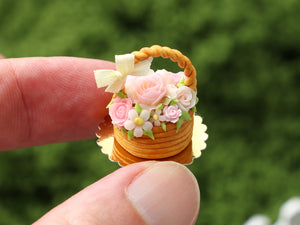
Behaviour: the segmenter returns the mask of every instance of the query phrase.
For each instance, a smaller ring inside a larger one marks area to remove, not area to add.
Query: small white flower
[[[155,125],[155,126],[159,126],[162,124],[160,123],[166,121],[166,119],[164,115],[162,114],[162,110],[156,110],[151,112],[151,117],[149,121]]]
[[[143,130],[148,131],[152,129],[153,127],[152,123],[148,121],[150,117],[150,112],[147,110],[142,110],[142,113],[141,111],[140,115],[136,112],[137,111],[133,109],[128,112],[128,119],[124,124],[125,129],[130,130],[134,130],[133,134],[135,137],[139,137],[143,136]]]
[[[134,55],[132,54],[126,54],[124,55],[116,55],[115,58],[116,70],[98,70],[94,71],[95,78],[97,85],[98,88],[108,86],[105,91],[107,92],[116,93],[123,89],[126,81],[126,77],[129,75],[138,76],[144,76],[148,74],[150,70],[150,66],[153,58],[151,57],[139,63],[135,64],[134,63]]]

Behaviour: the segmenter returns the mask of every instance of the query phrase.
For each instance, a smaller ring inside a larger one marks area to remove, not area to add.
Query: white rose
[[[187,111],[193,107],[195,106],[196,102],[196,92],[194,91],[190,88],[186,86],[181,86],[183,87],[178,88],[176,92],[177,98],[179,102],[177,104],[181,110],[186,111]]]

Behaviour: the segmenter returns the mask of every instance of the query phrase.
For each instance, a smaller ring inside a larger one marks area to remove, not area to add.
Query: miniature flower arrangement
[[[131,54],[119,55],[115,56],[116,62],[116,70],[95,70],[95,77],[98,88],[106,87],[106,92],[114,93],[111,101],[107,106],[113,127],[114,132],[113,151],[109,154],[112,161],[118,161],[121,166],[140,161],[149,160],[174,160],[186,164],[191,163],[192,159],[197,155],[193,151],[192,143],[195,106],[198,100],[196,90],[196,73],[195,69],[188,58],[176,50],[155,45],[149,48],[144,48],[137,52]],[[155,71],[151,70],[150,66],[153,59],[152,56],[157,57],[157,56],[168,57],[177,62],[180,67],[185,68],[184,72],[173,73],[163,69]],[[199,146],[193,147],[202,150],[206,147],[205,140],[207,139],[206,126],[202,124],[202,119],[197,119],[201,132],[197,141]]]

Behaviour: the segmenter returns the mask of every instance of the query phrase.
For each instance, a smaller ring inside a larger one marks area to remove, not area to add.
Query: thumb
[[[91,225],[102,224],[110,225],[114,224],[142,225],[146,224],[151,225],[189,225],[195,223],[198,215],[200,199],[200,195],[198,185],[196,179],[186,167],[174,162],[144,162],[133,164],[120,169],[102,179],[86,188],[52,210],[35,223],[33,225],[46,224],[73,225],[74,224],[87,224]]]

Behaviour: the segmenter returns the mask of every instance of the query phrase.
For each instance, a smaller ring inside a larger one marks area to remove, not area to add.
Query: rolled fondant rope
[[[178,66],[184,69],[184,72],[187,78],[186,80],[185,78],[185,85],[189,87],[195,91],[197,91],[196,71],[190,60],[179,51],[175,49],[172,49],[168,47],[163,47],[158,45],[154,45],[150,47],[145,47],[137,51],[132,52],[133,55],[134,53],[135,59],[135,63],[137,63],[150,57],[158,57],[169,58],[173,61],[178,63]]]

